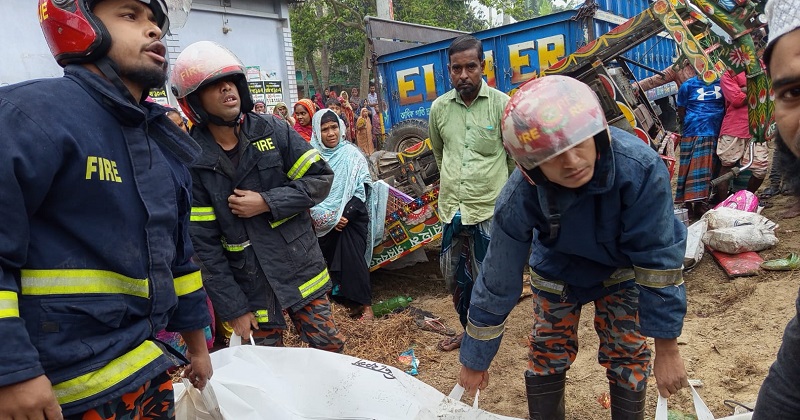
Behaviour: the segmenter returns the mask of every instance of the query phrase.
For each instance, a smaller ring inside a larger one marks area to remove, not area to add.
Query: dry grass
[[[397,359],[400,353],[410,348],[414,343],[414,339],[419,330],[408,311],[388,315],[382,318],[371,321],[364,321],[351,318],[343,306],[332,303],[332,308],[334,319],[339,330],[346,338],[344,354],[377,362],[386,365],[399,366]],[[284,333],[284,344],[288,347],[307,347],[306,343],[302,342],[293,327]]]
[[[346,342],[344,354],[400,368],[407,369],[398,362],[398,355],[413,346],[415,337],[420,331],[408,311],[389,315],[373,321],[362,321],[349,316],[345,307],[332,303],[332,310],[335,322],[339,330],[346,337]],[[287,317],[286,322],[289,327],[284,333],[284,346],[289,347],[308,347],[307,343],[303,342],[297,334],[291,321]],[[180,382],[183,371],[183,366],[171,373],[172,382]],[[420,359],[420,351],[415,349],[415,356]],[[430,360],[430,355],[422,357]],[[423,354],[427,353],[422,349]]]

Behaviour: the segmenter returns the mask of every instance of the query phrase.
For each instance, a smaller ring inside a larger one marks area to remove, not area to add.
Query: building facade
[[[173,30],[165,39],[170,62],[174,62],[181,50],[192,43],[203,40],[213,41],[225,46],[235,53],[248,68],[248,77],[254,89],[263,80],[266,92],[262,98],[255,94],[257,99],[266,98],[268,103],[278,98],[276,89],[280,90],[281,99],[290,104],[297,101],[297,86],[287,0],[194,0],[187,22],[183,28]],[[11,84],[30,79],[61,76],[63,72],[52,57],[40,29],[34,0],[26,0],[30,7],[22,7],[13,0],[0,0],[0,3],[10,3],[0,17],[0,39],[15,40],[3,44],[4,63],[0,68],[0,85]],[[169,104],[178,105],[173,97],[168,93]]]

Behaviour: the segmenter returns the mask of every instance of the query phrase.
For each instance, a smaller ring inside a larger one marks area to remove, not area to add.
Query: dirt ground
[[[762,272],[757,276],[730,280],[707,253],[699,265],[685,275],[688,300],[688,310],[682,335],[679,340],[682,355],[690,378],[703,381],[703,386],[697,390],[715,414],[719,417],[733,413],[723,402],[728,399],[749,404],[754,400],[780,345],[784,327],[794,314],[794,304],[800,283],[800,272]],[[527,361],[527,336],[530,332],[532,308],[531,298],[521,300],[510,316],[502,345],[490,369],[490,385],[480,397],[480,407],[495,413],[522,418],[527,415],[523,376]],[[430,246],[425,250],[430,262],[394,271],[378,270],[372,276],[375,301],[399,295],[409,295],[415,298],[413,305],[442,317],[447,325],[456,329],[460,327],[438,267],[438,247]],[[579,332],[581,349],[568,375],[567,388],[567,419],[597,419],[610,418],[609,410],[602,407],[598,400],[608,389],[605,372],[596,362],[597,337],[592,326],[593,309],[586,305]],[[441,352],[435,348],[442,335],[417,329],[413,339],[416,354],[420,361],[418,378],[446,394],[454,387],[460,366],[457,352]],[[774,248],[760,253],[764,259],[780,258],[800,248],[800,218],[783,219],[779,216],[789,204],[789,197],[780,196],[770,200],[773,206],[764,210],[762,214],[779,223],[777,234],[781,242]],[[670,408],[692,413],[691,397],[686,389],[670,400]],[[650,380],[647,399],[647,418],[653,418],[656,402],[655,380]],[[396,348],[397,354],[407,349]]]

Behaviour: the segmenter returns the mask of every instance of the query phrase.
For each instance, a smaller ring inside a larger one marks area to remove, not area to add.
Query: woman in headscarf
[[[345,122],[347,127],[346,137],[350,142],[355,142],[356,137],[356,133],[355,124],[356,120],[355,113],[350,103],[349,96],[346,91],[342,90],[340,96],[340,101],[342,109],[342,112],[346,120]]]
[[[371,117],[368,109],[366,107],[361,109],[361,113],[356,124],[356,145],[369,157],[375,150],[372,139],[372,128]]]
[[[306,141],[310,141],[312,133],[312,128],[311,121],[316,108],[313,102],[309,99],[300,99],[294,106],[294,115],[295,123],[293,127]]]
[[[332,297],[352,309],[351,314],[368,320],[373,318],[371,306],[371,292],[368,263],[372,253],[375,226],[370,221],[377,218],[376,223],[383,224],[383,217],[369,217],[374,200],[379,200],[376,194],[370,194],[371,178],[366,159],[353,144],[345,140],[344,132],[345,128],[344,122],[331,109],[322,109],[313,116],[313,133],[311,143],[334,171],[334,180],[328,197],[321,203],[310,209],[316,233],[334,285]]]
[[[295,119],[289,115],[288,109],[286,103],[282,102],[278,102],[273,109],[273,114],[285,120],[291,126],[295,126]]]
[[[323,95],[318,92],[313,95],[313,100],[312,102],[316,105],[316,109],[320,109],[324,108],[324,102],[327,98],[327,93],[323,99]]]

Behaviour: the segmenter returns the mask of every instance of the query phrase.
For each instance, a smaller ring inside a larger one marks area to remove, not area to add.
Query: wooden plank
[[[764,260],[755,252],[750,251],[738,254],[729,254],[711,249],[710,247],[706,247],[708,251],[723,270],[729,278],[748,276],[753,276],[758,274],[760,265]]]

